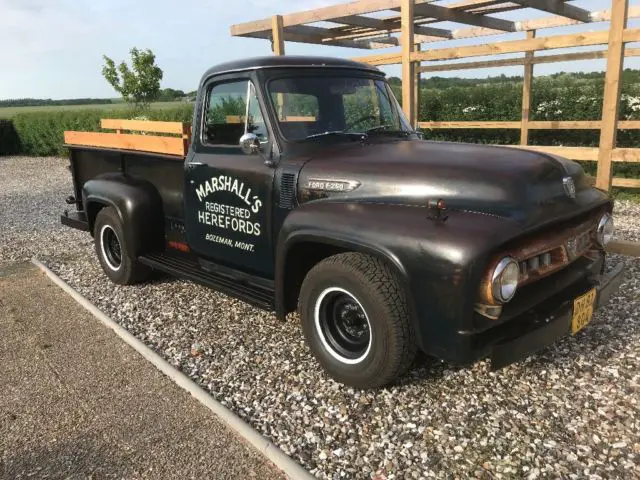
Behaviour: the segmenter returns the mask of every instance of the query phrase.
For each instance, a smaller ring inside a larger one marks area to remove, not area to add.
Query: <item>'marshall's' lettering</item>
[[[200,202],[201,202],[209,195],[215,192],[224,191],[233,193],[245,203],[249,207],[253,213],[258,213],[263,203],[256,195],[252,196],[252,192],[251,188],[246,187],[244,183],[235,178],[225,175],[221,175],[212,178],[200,184],[196,189],[196,193]]]

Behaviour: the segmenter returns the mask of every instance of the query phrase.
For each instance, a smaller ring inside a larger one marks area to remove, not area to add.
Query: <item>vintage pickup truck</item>
[[[66,201],[77,208],[61,217],[62,223],[91,233],[105,274],[117,284],[143,282],[154,269],[196,281],[275,313],[281,321],[297,309],[308,346],[324,369],[338,381],[357,387],[377,387],[393,381],[409,368],[418,349],[452,364],[467,364],[489,356],[495,369],[517,361],[567,335],[577,333],[620,285],[622,266],[605,269],[605,246],[613,237],[612,202],[605,193],[590,186],[580,165],[556,156],[514,148],[424,141],[406,120],[382,72],[371,66],[340,59],[305,57],[265,57],[222,64],[207,71],[200,82],[188,147],[184,156],[96,146],[67,132],[74,192]]]

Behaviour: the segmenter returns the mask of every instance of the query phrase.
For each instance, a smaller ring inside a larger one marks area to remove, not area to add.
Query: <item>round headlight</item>
[[[613,218],[609,213],[605,213],[601,218],[598,224],[596,235],[596,240],[600,246],[604,247],[612,241],[614,233],[614,225]]]
[[[503,303],[510,301],[513,297],[515,295],[518,284],[520,273],[519,265],[512,257],[504,257],[497,265],[492,276],[492,289],[493,295],[496,301]]]

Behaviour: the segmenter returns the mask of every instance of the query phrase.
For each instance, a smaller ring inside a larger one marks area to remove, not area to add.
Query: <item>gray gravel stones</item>
[[[320,478],[573,478],[640,478],[640,260],[611,256],[611,262],[624,261],[628,276],[620,291],[585,330],[520,363],[492,373],[487,362],[480,362],[469,368],[457,368],[422,357],[417,360],[410,373],[395,386],[375,391],[360,391],[340,385],[327,377],[311,356],[303,340],[296,315],[284,324],[244,303],[189,282],[159,276],[150,284],[124,288],[111,284],[101,272],[89,236],[55,226],[63,198],[71,190],[63,162],[50,159],[0,159],[2,225],[8,227],[0,244],[0,264],[36,253],[62,277],[107,314],[152,347]],[[622,201],[616,205],[616,221],[621,237],[640,239],[640,205]],[[28,171],[29,186],[12,181],[6,195],[5,180]],[[27,211],[26,222],[18,211]]]
[[[71,229],[63,227],[60,223],[59,217],[64,208],[70,208],[64,201],[73,191],[67,166],[69,162],[65,159],[43,157],[39,158],[27,157],[0,157],[0,264],[31,259],[34,255],[45,256],[50,255],[60,258],[74,252],[73,246],[78,242],[88,246],[91,242],[91,238]]]

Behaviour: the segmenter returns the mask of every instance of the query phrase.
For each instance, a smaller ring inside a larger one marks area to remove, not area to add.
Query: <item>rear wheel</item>
[[[396,276],[384,262],[373,256],[357,253],[346,253],[330,257],[319,263],[310,270],[303,283],[299,299],[299,310],[302,320],[304,334],[312,352],[328,373],[338,381],[359,388],[372,388],[384,385],[406,372],[417,352],[405,294]]]
[[[151,273],[150,268],[139,263],[135,257],[130,253],[125,241],[123,225],[117,212],[113,207],[106,207],[98,212],[94,227],[94,240],[96,252],[104,272],[116,284],[133,284],[145,280]]]

